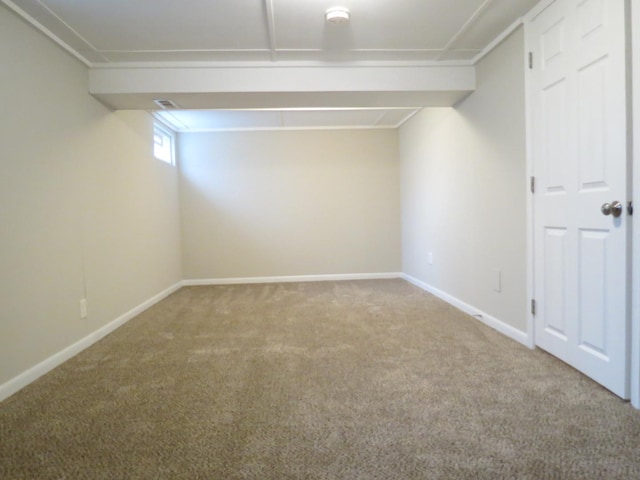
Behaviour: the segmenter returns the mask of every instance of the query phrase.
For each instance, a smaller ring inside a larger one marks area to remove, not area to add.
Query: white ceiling
[[[303,65],[341,67],[371,65],[470,65],[496,37],[532,8],[539,0],[107,0],[0,0],[73,53],[92,69],[160,66],[164,68],[212,65],[287,67]],[[265,111],[252,114],[246,111],[228,111],[224,120],[220,112],[207,116],[202,112],[187,112],[177,115],[181,123],[197,129],[230,129],[243,125],[256,128],[320,126],[394,126],[401,123],[412,110],[389,108],[385,110],[310,110],[305,114],[299,111]],[[327,24],[324,19],[325,10],[336,5],[350,9],[351,21],[349,25]]]
[[[390,61],[397,62],[471,60],[515,20],[526,13],[539,0],[181,0],[2,0],[9,6],[17,7],[70,46],[90,63],[99,64],[118,62],[263,61]],[[348,8],[351,14],[351,25],[335,25],[324,23],[325,10],[337,5]]]
[[[184,110],[162,111],[156,112],[157,116],[174,130],[181,132],[231,131],[250,128],[254,130],[289,129],[366,128],[396,128],[416,113],[418,109],[403,108],[405,109],[304,109],[226,110]]]

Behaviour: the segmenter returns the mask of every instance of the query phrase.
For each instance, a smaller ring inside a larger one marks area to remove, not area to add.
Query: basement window
[[[174,134],[168,129],[155,122],[154,127],[153,151],[156,158],[172,165],[175,165],[174,156]]]

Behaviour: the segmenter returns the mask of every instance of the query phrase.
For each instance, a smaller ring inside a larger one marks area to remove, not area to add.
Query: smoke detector
[[[326,22],[334,24],[348,24],[350,21],[350,17],[349,10],[344,7],[332,7],[326,11],[325,16]]]

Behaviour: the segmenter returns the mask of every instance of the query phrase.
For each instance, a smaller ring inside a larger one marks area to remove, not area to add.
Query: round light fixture
[[[328,23],[339,24],[348,24],[350,20],[349,9],[342,7],[332,7],[326,11],[325,18]]]

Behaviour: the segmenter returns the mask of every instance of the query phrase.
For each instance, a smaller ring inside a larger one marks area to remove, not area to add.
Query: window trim
[[[175,149],[176,137],[175,133],[170,129],[158,121],[154,121],[153,126],[153,141],[152,145],[154,158],[171,165],[175,166],[176,162],[175,157]],[[164,138],[168,138],[170,142],[170,146],[169,153],[170,157],[167,161],[167,159],[157,155],[156,150],[156,146],[155,137],[159,132]]]

